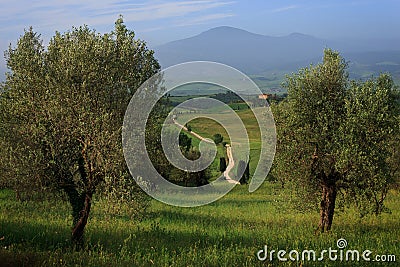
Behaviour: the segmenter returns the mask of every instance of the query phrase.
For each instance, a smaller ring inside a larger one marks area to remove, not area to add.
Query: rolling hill
[[[190,38],[171,42],[155,48],[156,56],[163,67],[167,67],[176,64],[188,61],[204,60],[215,61],[233,66],[246,73],[259,73],[263,71],[292,64],[294,62],[299,62],[319,56],[323,48],[327,46],[327,42],[310,36],[297,33],[282,37],[273,37],[256,34],[240,29],[225,26],[212,29]]]
[[[171,42],[154,48],[156,56],[159,60],[163,68],[189,61],[213,61],[223,63],[234,67],[249,75],[257,82],[262,89],[279,87],[285,75],[313,63],[321,62],[323,49],[328,47],[340,51],[349,64],[350,76],[355,79],[364,79],[382,72],[390,72],[396,81],[400,83],[400,42],[395,40],[387,42],[377,40],[363,41],[336,41],[320,39],[312,36],[299,33],[295,33],[281,37],[274,37],[252,33],[244,30],[225,26],[208,30],[192,37]]]

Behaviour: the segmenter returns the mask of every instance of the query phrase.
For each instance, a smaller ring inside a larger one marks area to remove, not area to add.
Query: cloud
[[[193,19],[189,19],[176,24],[176,26],[182,27],[183,26],[187,26],[204,24],[208,23],[212,21],[221,19],[235,16],[234,14],[230,13],[217,13],[215,14],[211,14],[194,18]]]
[[[283,7],[275,9],[274,9],[270,12],[274,13],[278,13],[283,12],[294,9],[296,9],[299,7],[296,5],[291,5]]]
[[[212,22],[216,20],[222,19],[235,16],[234,14],[228,13],[215,13],[217,14],[212,14],[196,17],[192,19],[187,19],[173,22],[173,23],[166,25],[151,27],[144,29],[140,32],[150,32],[162,30],[170,28],[183,27],[197,25],[206,24]]]
[[[94,25],[101,25],[108,24],[116,19],[119,14],[123,14],[126,22],[143,22],[181,18],[187,16],[191,16],[195,22],[199,23],[204,19],[198,13],[209,12],[214,9],[234,4],[234,1],[214,0],[195,0],[191,1],[185,0],[168,1],[164,0],[145,0],[141,3],[133,3],[129,1],[105,0],[106,1],[88,0],[84,1],[78,0],[63,1],[59,0],[46,0],[42,1],[32,0],[23,5],[22,1],[0,1],[2,4],[2,14],[0,17],[0,31],[8,31],[10,27],[26,27],[33,25],[36,29],[44,27],[53,30],[60,30],[68,28],[72,25],[78,26],[83,24]],[[231,16],[228,14],[213,14],[207,16],[211,19],[221,18]]]
[[[120,10],[124,10],[124,13],[128,13],[127,19],[130,21],[144,21],[162,19],[183,16],[193,13],[207,10],[228,5],[235,3],[233,2],[224,2],[212,0],[204,0],[200,1],[181,1],[169,2],[155,3],[139,7],[125,8],[118,7],[116,11],[110,13],[120,12]]]
[[[11,42],[14,46],[19,36],[23,34],[23,30],[32,26],[34,30],[42,34],[43,43],[47,44],[49,40],[56,30],[62,32],[69,30],[73,26],[87,25],[100,31],[109,31],[117,17],[122,14],[129,28],[134,28],[137,35],[169,29],[201,24],[233,16],[230,12],[225,12],[227,8],[235,4],[237,0],[121,0],[67,0],[22,0],[16,1],[0,0],[2,10],[0,14],[0,51],[4,51]],[[5,64],[3,56],[0,60],[0,67]],[[153,37],[159,43],[166,42],[158,39]]]

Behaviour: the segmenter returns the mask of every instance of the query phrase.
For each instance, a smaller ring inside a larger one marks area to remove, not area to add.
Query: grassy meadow
[[[16,202],[13,191],[0,190],[0,266],[374,266],[378,263],[330,261],[326,256],[324,261],[295,261],[279,262],[275,256],[273,261],[258,261],[257,252],[267,246],[269,250],[314,250],[318,253],[328,248],[337,249],[336,241],[344,237],[348,243],[347,249],[364,251],[369,248],[373,253],[371,257],[378,255],[395,255],[400,262],[400,199],[398,191],[391,191],[386,202],[391,213],[361,218],[355,210],[351,208],[336,212],[332,232],[316,235],[315,230],[318,223],[319,215],[317,210],[305,212],[294,208],[298,199],[293,197],[290,188],[282,189],[280,184],[265,182],[255,193],[249,193],[247,185],[237,186],[228,194],[214,203],[205,206],[193,208],[184,208],[171,206],[152,200],[146,213],[141,218],[130,218],[126,216],[113,216],[108,213],[108,203],[95,200],[86,230],[84,249],[77,250],[70,246],[71,221],[70,208],[66,201]],[[259,156],[260,138],[258,127],[250,110],[240,110],[236,112],[247,127],[250,143],[251,170],[253,172]],[[192,130],[209,139],[216,133],[222,134],[225,141],[230,141],[228,135],[221,125],[208,119],[199,118],[190,122]],[[224,149],[220,145],[218,151],[219,155],[224,155]],[[397,262],[380,265],[396,266]],[[198,140],[193,138],[194,145],[198,146]],[[220,164],[215,162],[215,169]],[[218,175],[217,169],[214,174]]]
[[[5,190],[0,192],[1,209],[0,214],[0,266],[278,266],[374,266],[370,263],[362,262],[335,262],[327,260],[320,262],[282,262],[266,260],[262,262],[257,259],[256,253],[266,245],[271,249],[298,250],[312,249],[318,252],[329,248],[336,249],[336,241],[340,238],[345,238],[348,243],[348,249],[371,250],[374,254],[389,254],[400,255],[400,200],[398,192],[391,192],[386,205],[392,210],[391,214],[385,213],[378,217],[372,216],[361,219],[355,211],[351,209],[344,212],[338,212],[335,217],[333,230],[329,233],[316,235],[314,231],[318,221],[318,212],[303,213],[293,210],[287,196],[291,193],[276,184],[265,182],[260,189],[250,195],[247,190],[247,186],[237,186],[226,196],[210,205],[194,208],[173,207],[153,200],[144,218],[140,220],[123,217],[107,216],[105,203],[95,201],[87,228],[85,249],[76,252],[69,244],[71,217],[66,215],[70,212],[67,204],[62,202],[16,202],[12,192]],[[396,267],[396,262],[387,265]]]

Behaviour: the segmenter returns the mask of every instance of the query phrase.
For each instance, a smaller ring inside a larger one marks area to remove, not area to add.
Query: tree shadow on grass
[[[200,249],[212,247],[218,247],[222,249],[229,247],[240,245],[245,247],[250,246],[258,246],[266,241],[257,232],[258,229],[263,229],[264,225],[262,223],[252,221],[251,218],[234,219],[225,217],[219,213],[217,217],[213,217],[203,214],[188,214],[177,211],[160,211],[149,213],[144,223],[140,226],[133,229],[128,229],[111,231],[108,229],[104,231],[100,228],[90,232],[90,242],[95,243],[100,243],[109,248],[116,249],[127,246],[130,251],[134,251],[139,248],[141,251],[146,250],[150,251],[157,247],[161,247],[171,251],[184,251],[194,246]],[[241,231],[245,227],[248,231]]]
[[[228,247],[232,247],[233,244],[241,244],[254,245],[254,241],[252,238],[239,235],[228,235],[210,234],[207,229],[199,231],[195,230],[190,227],[185,229],[167,229],[161,224],[155,221],[150,227],[137,227],[117,228],[112,230],[109,225],[101,229],[101,224],[96,227],[91,229],[90,221],[87,230],[86,243],[82,251],[83,255],[87,256],[90,250],[90,255],[104,254],[106,252],[117,257],[122,253],[122,250],[128,251],[132,257],[141,257],[139,255],[155,255],[163,249],[171,253],[171,257],[175,256],[190,250],[196,247],[197,249],[214,248],[223,250]],[[21,220],[17,222],[12,221],[0,220],[1,237],[5,237],[0,241],[0,266],[39,266],[47,260],[51,254],[58,255],[60,258],[67,257],[75,252],[70,239],[70,230],[67,226],[59,227]],[[158,215],[161,217],[171,217],[166,213]],[[180,220],[189,220],[189,217],[180,217]],[[192,223],[196,221],[195,217],[187,223]]]
[[[46,225],[24,221],[22,220],[17,222],[12,221],[0,220],[0,266],[41,266],[48,256],[44,252],[50,252],[56,250],[60,250],[64,251],[69,249],[73,246],[70,241],[70,231],[67,227]]]
[[[21,220],[17,222],[15,221],[6,221],[2,220],[4,221],[0,221],[0,227],[1,231],[0,235],[1,239],[0,243],[3,247],[6,246],[11,246],[14,244],[31,244],[40,249],[61,248],[68,247],[70,243],[70,237],[71,229],[63,225],[57,226],[46,224],[34,223]]]
[[[40,266],[43,261],[43,258],[42,258],[37,254],[33,252],[17,252],[13,251],[13,252],[5,250],[4,248],[0,248],[0,265],[3,267],[25,266]]]
[[[154,255],[164,249],[165,253],[170,253],[171,257],[196,249],[206,251],[210,249],[221,250],[221,256],[226,248],[238,247],[254,249],[254,254],[267,240],[259,231],[264,231],[270,226],[248,218],[232,218],[216,212],[215,215],[189,213],[185,211],[173,210],[163,210],[155,212],[150,212],[144,223],[130,224],[125,228],[120,226],[113,228],[114,224],[104,223],[104,228],[98,220],[94,225],[89,221],[87,228],[86,245],[83,250],[87,251],[98,252],[105,251],[117,256],[124,250],[134,255]],[[43,224],[23,220],[15,222],[4,219],[0,221],[0,246],[0,266],[34,266],[45,260],[45,256],[56,251],[68,253],[72,251],[72,246],[70,242],[70,228],[66,225],[59,225]],[[268,240],[273,245],[278,239],[282,246],[287,245],[294,240],[284,240],[279,236],[274,240]],[[378,230],[390,231],[390,224],[379,225]],[[369,229],[375,231],[377,226],[364,225],[361,230],[365,231]]]

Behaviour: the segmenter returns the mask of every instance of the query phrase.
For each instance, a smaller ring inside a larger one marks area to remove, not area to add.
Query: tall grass
[[[312,249],[319,252],[330,247],[336,249],[336,241],[340,238],[345,238],[348,243],[348,249],[371,250],[375,254],[395,254],[400,261],[400,202],[398,192],[392,191],[388,198],[387,205],[393,213],[385,213],[378,217],[374,216],[362,218],[352,209],[335,215],[333,231],[325,234],[316,235],[314,231],[318,221],[318,212],[297,212],[287,200],[290,192],[275,184],[266,183],[254,193],[247,193],[247,186],[237,186],[226,196],[210,205],[194,208],[184,208],[169,206],[154,200],[144,219],[137,220],[122,216],[117,217],[107,216],[102,203],[95,203],[87,228],[85,248],[77,251],[69,245],[71,219],[68,204],[60,202],[16,202],[11,192],[4,190],[0,193],[1,210],[0,215],[0,265],[17,266],[200,266],[358,266],[365,266],[366,262],[335,262],[327,260],[323,262],[297,262],[259,261],[255,254],[266,245],[271,249],[297,250]]]

